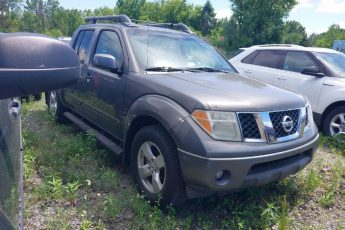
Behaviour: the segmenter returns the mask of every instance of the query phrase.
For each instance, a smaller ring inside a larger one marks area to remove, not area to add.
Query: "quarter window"
[[[315,62],[304,52],[292,51],[289,52],[288,51],[285,60],[284,59],[283,69],[289,71],[297,72],[301,73],[305,68],[309,67],[316,66]]]
[[[283,56],[283,54],[281,51],[271,50],[262,50],[264,51],[260,51],[258,55],[254,57],[253,64],[256,65],[274,68],[279,68],[279,65]]]

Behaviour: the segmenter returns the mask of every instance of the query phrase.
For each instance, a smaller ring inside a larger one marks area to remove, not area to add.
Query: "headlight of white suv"
[[[313,123],[313,115],[311,107],[309,101],[307,102],[307,106],[305,107],[306,111],[306,125],[304,131],[305,132],[311,128]]]
[[[236,114],[237,113],[231,112],[209,111],[197,110],[192,113],[192,117],[199,126],[207,133],[213,138],[217,140],[230,141],[242,141],[242,139],[239,125]]]

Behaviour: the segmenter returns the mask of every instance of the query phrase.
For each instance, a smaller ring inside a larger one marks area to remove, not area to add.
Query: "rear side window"
[[[243,59],[242,60],[241,62],[244,63],[248,64],[252,64],[254,59],[257,55],[259,52],[260,51],[255,51],[253,52],[247,56]]]
[[[260,51],[255,57],[253,61],[253,64],[256,65],[268,67],[273,68],[279,68],[280,63],[283,56],[283,52],[274,50],[262,50],[264,51]]]
[[[81,64],[85,63],[85,61],[90,51],[90,44],[92,37],[94,33],[94,31],[84,31],[84,32],[81,39],[79,47],[78,48],[78,44],[79,36],[76,45],[76,50],[79,56],[80,62]],[[80,37],[82,33],[80,33],[79,35]]]
[[[285,58],[283,66],[283,69],[289,71],[297,72],[301,73],[305,68],[309,67],[316,66],[315,62],[311,59],[309,55],[308,56],[305,52],[291,51],[289,52],[287,52],[286,58]]]

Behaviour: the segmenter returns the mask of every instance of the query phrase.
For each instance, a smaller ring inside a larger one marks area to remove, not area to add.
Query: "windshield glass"
[[[342,77],[345,77],[345,55],[341,53],[331,53],[321,52],[317,52],[318,56],[327,64],[330,69],[338,75]]]
[[[211,46],[201,39],[195,36],[178,33],[164,33],[159,31],[149,30],[136,30],[129,30],[130,40],[133,50],[138,61],[146,70],[158,71],[164,69],[174,71],[190,69],[197,69],[201,71],[211,70],[219,70],[229,72],[234,72],[229,63]]]

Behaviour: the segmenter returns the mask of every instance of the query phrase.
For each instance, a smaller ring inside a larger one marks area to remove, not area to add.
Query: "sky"
[[[298,0],[298,5],[291,11],[289,16],[286,20],[295,20],[301,23],[305,28],[309,36],[312,33],[321,33],[327,31],[328,27],[333,24],[338,24],[345,29],[345,0]],[[61,5],[66,8],[87,9],[92,9],[104,6],[114,7],[117,1],[115,0],[60,0]],[[217,14],[216,18],[222,18],[231,16],[230,4],[228,0],[210,0]],[[187,2],[196,5],[204,5],[207,0],[187,0]]]

